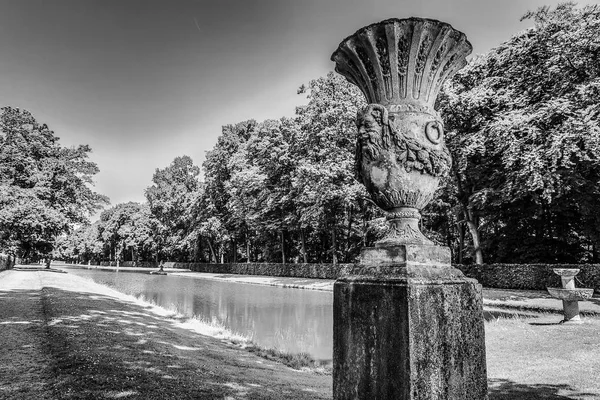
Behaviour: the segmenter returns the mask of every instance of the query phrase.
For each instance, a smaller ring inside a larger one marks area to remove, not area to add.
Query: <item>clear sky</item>
[[[101,0],[0,0],[0,106],[8,105],[30,110],[39,122],[46,123],[66,146],[89,144],[93,151],[91,158],[99,167],[95,190],[110,197],[112,205],[128,201],[144,202],[144,189],[149,186],[155,169],[165,167],[177,156],[188,155],[200,166],[206,152],[213,147],[224,125],[253,118],[259,121],[293,115],[296,106],[307,101],[295,92],[300,85],[324,75],[334,67],[329,57],[341,40],[363,26],[388,18],[418,16],[443,20],[465,33],[473,45],[475,54],[486,52],[533,23],[519,20],[524,13],[544,5],[557,5],[555,0],[213,0]]]

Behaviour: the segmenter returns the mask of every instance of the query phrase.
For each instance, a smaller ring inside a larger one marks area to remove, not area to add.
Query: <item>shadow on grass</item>
[[[512,311],[506,311],[494,309],[484,309],[483,314],[485,322],[491,321],[503,318],[509,319],[520,318],[535,318],[540,316],[539,314],[530,312]]]
[[[597,297],[595,296],[591,298],[587,301],[589,301],[594,304],[600,306],[600,297]]]
[[[568,400],[582,396],[595,396],[595,393],[581,393],[566,385],[536,384],[531,385],[521,384],[511,381],[503,379],[489,379],[489,400]],[[558,394],[560,392],[567,392],[569,397]]]
[[[560,325],[562,324],[562,320],[559,320],[559,319],[555,322],[530,322],[529,325],[536,326],[549,326]]]
[[[74,399],[120,398],[161,399],[173,398],[190,399],[216,399],[249,397],[259,399],[299,399],[328,398],[322,394],[329,389],[322,379],[312,381],[308,387],[320,391],[319,396],[314,393],[296,394],[304,389],[305,382],[295,382],[299,376],[257,361],[249,354],[223,345],[219,340],[200,336],[176,327],[177,320],[152,313],[149,307],[91,292],[65,290],[53,287],[44,287],[41,291],[21,290],[0,290],[0,328],[11,328],[11,338],[28,335],[28,341],[22,343],[6,338],[15,345],[12,358],[28,355],[31,343],[40,343],[39,348],[45,356],[44,366],[31,362],[27,364],[17,361],[14,368],[0,373],[0,398],[23,399]],[[25,376],[27,371],[42,368],[47,374],[41,379]],[[28,315],[21,305],[39,310],[36,315]],[[32,391],[31,384],[37,380],[43,382],[39,389]],[[18,385],[7,386],[1,383],[5,382],[18,381]]]

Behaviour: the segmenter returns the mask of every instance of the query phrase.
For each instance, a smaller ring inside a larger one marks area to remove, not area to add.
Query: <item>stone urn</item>
[[[337,400],[355,399],[408,400],[450,399],[477,400],[488,399],[481,286],[450,265],[450,248],[432,244],[419,230],[420,211],[432,198],[440,180],[450,169],[451,157],[444,143],[444,124],[434,107],[436,97],[444,81],[465,65],[471,46],[464,35],[445,23],[427,18],[387,19],[365,27],[343,40],[332,56],[337,71],[362,90],[369,104],[357,116],[358,133],[356,155],[356,170],[375,203],[388,214],[389,231],[373,248],[362,248],[359,259],[346,276],[338,278],[334,284],[333,377],[333,398]]]
[[[452,28],[449,24],[435,20],[419,18],[403,19],[390,19],[364,27],[342,41],[330,59],[336,63],[336,71],[360,88],[370,104],[358,113],[357,121],[358,133],[356,152],[356,170],[373,200],[387,215],[389,227],[385,237],[376,243],[376,247],[387,247],[406,244],[427,245],[433,244],[421,232],[419,226],[420,210],[431,201],[441,178],[447,174],[451,166],[450,154],[444,142],[444,124],[433,106],[443,83],[466,64],[466,56],[471,53],[472,47],[464,34]]]

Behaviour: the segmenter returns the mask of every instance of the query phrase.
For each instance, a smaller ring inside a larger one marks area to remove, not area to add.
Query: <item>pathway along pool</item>
[[[116,271],[90,270],[78,268],[68,268],[69,273],[88,278],[126,294],[141,296],[165,308],[176,308],[179,313],[189,317],[195,316],[218,321],[231,330],[251,337],[253,341],[261,346],[295,353],[306,352],[316,359],[328,362],[332,359],[333,301],[333,294],[329,292],[219,281],[198,278],[152,275],[147,273]]]

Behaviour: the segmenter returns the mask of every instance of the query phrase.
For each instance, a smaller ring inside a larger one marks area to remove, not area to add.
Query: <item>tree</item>
[[[192,209],[198,198],[198,192],[200,188],[198,177],[200,171],[189,156],[181,156],[174,159],[170,165],[163,169],[156,169],[152,179],[154,184],[146,189],[145,193],[151,214],[159,221],[161,226],[155,226],[161,233],[163,249],[172,259],[185,261],[190,248],[195,248],[197,244],[193,239],[192,231],[193,227]]]
[[[82,225],[76,229],[69,235],[63,234],[57,238],[53,253],[53,258],[79,263],[86,263],[95,260],[101,260],[103,256],[104,243],[102,241],[98,230],[101,221],[97,221],[92,224]]]
[[[294,120],[286,118],[279,120],[268,120],[258,124],[253,133],[238,149],[229,162],[231,177],[226,186],[229,195],[228,208],[236,220],[243,221],[249,232],[262,232],[262,236],[257,234],[255,240],[261,241],[265,249],[270,237],[277,237],[279,244],[276,251],[281,254],[281,262],[286,263],[292,253],[290,235],[298,229],[298,214],[293,201],[295,194],[292,187],[292,173],[296,166],[296,159],[290,149],[297,137],[298,127]],[[245,252],[250,253],[249,246]]]
[[[297,122],[300,128],[291,150],[298,162],[292,177],[292,187],[296,194],[294,200],[299,216],[299,222],[302,229],[310,229],[316,232],[329,232],[331,261],[337,262],[338,252],[339,232],[343,234],[344,249],[343,254],[346,261],[351,261],[352,240],[356,226],[362,226],[362,235],[366,237],[366,223],[373,215],[374,210],[371,205],[363,185],[354,178],[354,157],[356,138],[356,127],[355,122],[358,109],[365,105],[364,97],[357,88],[335,73],[330,73],[326,76],[310,82],[303,90],[308,92],[309,103],[305,106],[297,108]],[[356,217],[362,215],[363,224],[357,223]],[[356,242],[354,255],[360,246],[360,240]]]
[[[597,205],[600,198],[599,128],[598,123],[600,92],[600,39],[597,34],[600,24],[600,7],[592,4],[578,9],[574,3],[564,3],[553,9],[546,7],[528,13],[522,18],[534,20],[534,27],[518,34],[486,55],[475,59],[448,84],[440,101],[446,123],[447,141],[453,155],[458,202],[475,244],[477,262],[482,263],[481,249],[485,247],[495,261],[577,262],[586,259],[585,250],[588,244],[598,247],[599,234]]]
[[[2,208],[0,215],[0,245],[25,258],[35,257],[41,254],[49,256],[59,235],[68,232],[74,225],[87,222],[90,215],[107,203],[107,198],[91,190],[92,178],[98,171],[97,165],[87,159],[91,149],[86,145],[70,148],[61,147],[57,138],[45,124],[40,125],[28,111],[10,107],[4,107],[0,116],[0,204]]]
[[[248,233],[248,228],[243,225],[244,221],[233,217],[228,205],[230,197],[226,187],[227,183],[231,178],[231,165],[229,161],[238,151],[241,145],[247,141],[255,130],[257,123],[253,119],[232,125],[226,125],[222,127],[222,132],[214,148],[206,154],[206,159],[203,164],[205,180],[205,192],[210,202],[214,217],[219,220],[218,224],[210,224],[214,227],[218,226],[219,230],[224,229],[227,233],[213,237],[230,241],[231,247],[231,261],[237,261],[237,244],[244,232]],[[225,253],[225,242],[220,242],[221,252]]]
[[[62,233],[69,230],[69,221],[62,214],[35,195],[34,191],[17,187],[12,187],[8,185],[0,185],[0,243],[10,254],[17,255],[26,259],[34,257],[40,254],[47,254],[51,252],[55,239]]]
[[[97,229],[97,236],[102,242],[110,258],[114,260],[124,260],[136,261],[140,259],[151,259],[153,254],[158,250],[155,234],[156,230],[155,226],[157,222],[153,217],[147,204],[141,204],[134,202],[122,203],[102,212]],[[125,251],[129,249],[129,254]]]

